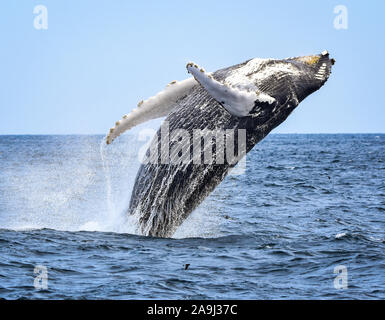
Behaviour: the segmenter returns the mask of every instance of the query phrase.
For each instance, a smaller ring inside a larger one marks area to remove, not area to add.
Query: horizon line
[[[102,135],[106,136],[106,134],[104,133],[0,133],[0,136],[76,136],[74,135],[82,136],[80,135],[89,136],[91,135],[96,136],[102,136]],[[385,132],[281,132],[273,133],[275,132],[267,134],[270,135],[278,135],[282,134],[289,135],[287,134],[298,135],[312,135],[310,134],[319,135],[329,135],[327,134],[333,135],[338,134],[342,135],[347,134],[345,135],[352,134],[368,134],[373,135],[377,134],[384,135],[385,133]],[[127,133],[126,135],[131,135],[131,133]]]

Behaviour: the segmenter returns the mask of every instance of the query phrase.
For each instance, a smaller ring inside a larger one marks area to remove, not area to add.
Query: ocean
[[[172,238],[154,238],[141,236],[135,218],[126,215],[131,192],[139,165],[138,155],[145,142],[138,140],[137,136],[126,134],[108,147],[101,147],[102,136],[83,135],[71,136],[0,136],[0,298],[11,299],[385,299],[385,134],[272,134],[255,146],[247,156],[245,174],[229,175],[178,229]]]

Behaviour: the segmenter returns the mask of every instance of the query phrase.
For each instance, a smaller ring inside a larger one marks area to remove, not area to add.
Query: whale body
[[[148,100],[140,102],[137,109],[125,116],[111,129],[106,141],[108,145],[120,134],[136,125],[155,118],[167,116],[165,120],[154,137],[146,154],[146,161],[141,166],[137,174],[127,214],[138,214],[141,232],[145,235],[160,237],[170,237],[176,229],[188,216],[223,180],[232,168],[260,141],[272,130],[285,120],[303,99],[323,86],[329,77],[334,60],[329,58],[329,53],[325,51],[317,55],[289,58],[281,60],[255,58],[239,64],[210,73],[192,63],[187,64],[187,70],[194,76],[181,82],[172,81],[164,90]]]

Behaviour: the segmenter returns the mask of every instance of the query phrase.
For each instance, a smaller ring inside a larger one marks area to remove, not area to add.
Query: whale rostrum
[[[142,163],[136,178],[127,214],[138,214],[141,233],[151,236],[169,237],[186,218],[215,188],[244,155],[248,152],[273,129],[283,122],[302,100],[323,86],[329,77],[334,60],[329,58],[329,53],[325,50],[322,54],[282,59],[265,59],[255,58],[233,66],[209,73],[191,61],[186,67],[192,77],[179,82],[173,81],[162,91],[150,98],[139,103],[137,108],[117,122],[106,137],[106,143],[109,144],[120,135],[131,128],[152,119],[166,117],[147,150],[146,157],[153,160]],[[208,136],[212,144],[201,146],[201,141],[199,136],[198,150],[194,140],[196,132],[200,133],[205,140]],[[215,152],[214,162],[195,161],[204,158],[208,152]],[[198,156],[180,155],[183,148],[192,152],[199,152]],[[235,161],[227,155],[231,154],[229,140],[234,152],[239,154]],[[172,163],[159,161],[168,157],[172,159]],[[216,132],[213,139],[206,132]],[[220,138],[217,132],[224,133],[224,138]],[[165,132],[167,127],[167,140],[163,139]],[[225,154],[223,162],[218,161]],[[224,152],[219,156],[220,149]]]

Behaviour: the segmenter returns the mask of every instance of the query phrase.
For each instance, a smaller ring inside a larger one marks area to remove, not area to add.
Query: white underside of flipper
[[[188,94],[193,86],[198,85],[194,78],[190,78],[179,82],[173,80],[165,89],[154,96],[144,101],[139,102],[138,107],[120,120],[116,122],[115,127],[111,128],[109,133],[106,139],[106,143],[109,144],[117,137],[126,131],[134,127],[135,126],[150,120],[167,116],[171,110],[175,108],[179,99]]]
[[[188,71],[194,77],[179,82],[173,81],[162,91],[147,100],[139,102],[138,107],[115,123],[115,127],[111,128],[109,133],[106,138],[106,143],[109,144],[121,134],[135,126],[150,120],[167,116],[177,105],[180,99],[187,95],[193,87],[199,84],[222,106],[231,114],[238,117],[250,116],[253,108],[259,103],[266,103],[273,104],[277,101],[272,97],[258,90],[251,80],[243,73],[229,77],[222,83],[214,79],[211,73],[206,73],[204,70],[193,63],[188,63],[186,67]],[[261,63],[258,59],[257,63],[251,64],[252,60],[245,72]]]
[[[211,74],[207,73],[200,67],[193,63],[188,63],[186,67],[189,73],[191,73],[198,82],[207,90],[209,94],[227,110],[231,114],[240,117],[250,116],[250,112],[258,102],[262,102],[272,104],[276,101],[274,98],[257,90],[248,90],[242,89],[222,83],[214,79]]]

